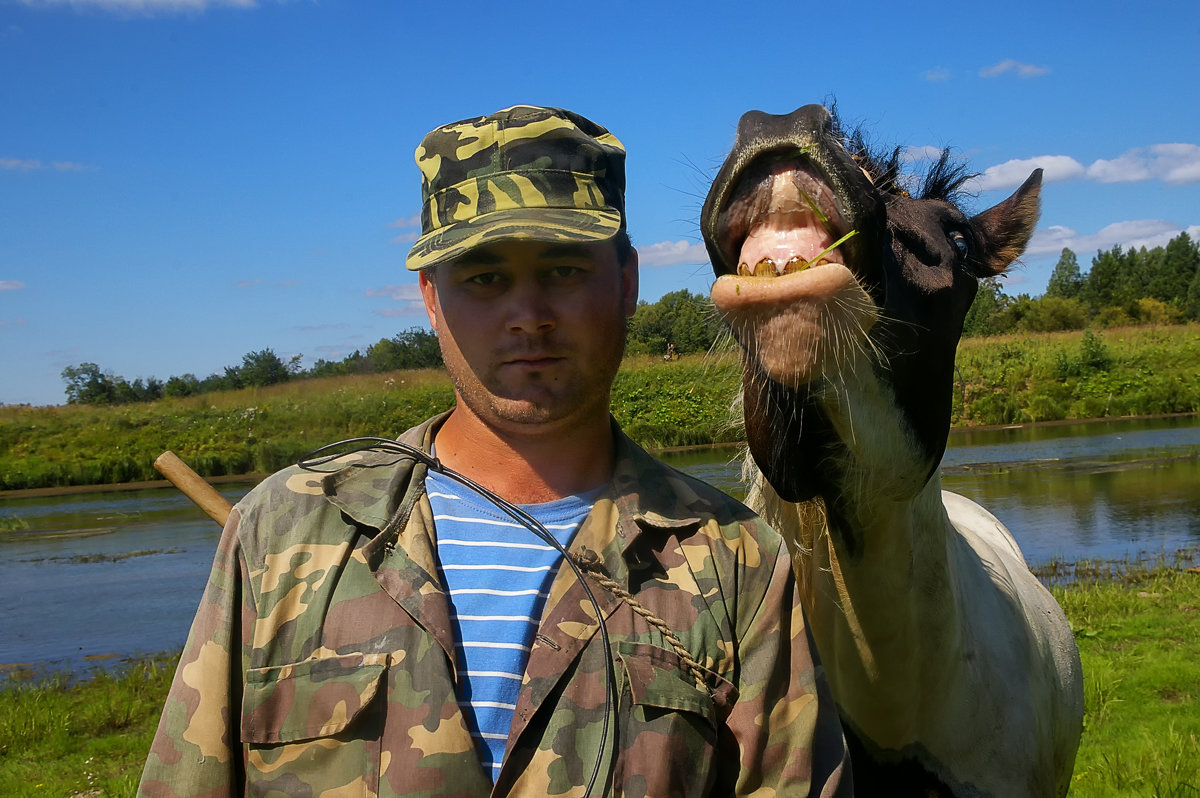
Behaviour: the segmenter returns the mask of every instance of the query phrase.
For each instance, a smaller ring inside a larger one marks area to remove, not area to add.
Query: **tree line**
[[[170,377],[165,381],[155,378],[130,380],[103,370],[96,364],[87,362],[66,367],[62,372],[68,404],[96,404],[103,405],[153,401],[166,397],[184,397],[219,391],[274,385],[292,380],[345,375],[379,373],[407,369],[440,367],[443,361],[435,333],[419,328],[412,328],[389,338],[385,338],[363,351],[357,350],[339,362],[319,359],[308,370],[301,366],[302,355],[294,355],[286,362],[270,348],[246,353],[240,365],[228,366],[222,371],[201,379],[190,373]]]
[[[982,279],[975,301],[968,313],[964,327],[964,336],[992,335],[1014,332],[1045,332],[1149,324],[1172,324],[1200,320],[1200,247],[1183,231],[1164,246],[1124,250],[1119,246],[1096,254],[1087,273],[1082,273],[1075,253],[1067,247],[1063,249],[1042,296],[1034,298],[1024,293],[1014,297],[1004,294],[997,278]]]
[[[68,404],[111,405],[153,401],[166,397],[183,397],[250,387],[262,387],[299,379],[378,373],[421,368],[440,368],[443,364],[436,333],[415,326],[338,360],[318,359],[308,370],[301,366],[302,355],[294,355],[286,362],[270,348],[246,353],[240,363],[204,378],[188,373],[162,380],[154,377],[129,380],[104,370],[98,364],[87,362],[66,367],[62,372]],[[709,298],[685,290],[668,293],[655,303],[640,302],[628,326],[627,351],[632,354],[664,354],[671,343],[678,354],[709,351],[722,328]]]

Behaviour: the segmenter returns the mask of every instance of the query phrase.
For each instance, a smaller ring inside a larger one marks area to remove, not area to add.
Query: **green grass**
[[[1200,359],[1200,324],[1165,327],[1135,327],[1093,332],[1027,334],[965,339],[959,344],[953,406],[955,424],[1007,424],[1062,420],[1200,412],[1200,372],[1195,365]]]
[[[129,664],[115,672],[100,672],[80,682],[61,675],[37,684],[8,681],[0,690],[0,795],[9,796],[133,796],[159,717],[177,657],[160,655]]]
[[[1073,626],[1081,653],[1085,683],[1084,731],[1070,792],[1076,798],[1142,796],[1158,798],[1200,796],[1200,572],[1162,563],[1148,568],[1137,564],[1101,565],[1077,563],[1075,583],[1051,587]],[[160,656],[129,666],[121,672],[72,683],[62,678],[39,684],[11,684],[0,687],[0,796],[132,796],[168,688],[174,659]]]
[[[1085,677],[1085,729],[1072,783],[1071,796],[1200,796],[1200,571],[1156,568],[1124,573],[1119,581],[1099,581],[1052,589],[1075,629]]]

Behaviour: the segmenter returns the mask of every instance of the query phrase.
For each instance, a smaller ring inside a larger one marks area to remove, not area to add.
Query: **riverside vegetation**
[[[1081,581],[1051,588],[1070,620],[1080,648],[1085,678],[1084,732],[1069,794],[1075,798],[1129,796],[1182,797],[1200,795],[1200,614],[1200,573],[1163,561],[1152,567],[1126,569],[1119,580]],[[135,662],[114,673],[101,672],[76,682],[64,676],[40,683],[6,683],[0,686],[0,794],[17,797],[82,795],[97,798],[132,797],[172,675],[174,657],[158,656]]]
[[[425,369],[378,374],[337,376],[133,404],[0,407],[0,490],[112,484],[158,479],[151,463],[163,450],[172,449],[204,477],[267,473],[293,462],[318,446],[353,436],[392,436],[453,404],[453,390],[443,370]],[[1200,323],[1173,326],[1113,328],[1097,332],[1026,333],[964,339],[959,346],[953,398],[954,425],[985,425],[1200,412]],[[730,408],[740,383],[738,359],[719,345],[709,355],[687,355],[670,363],[651,355],[630,355],[624,362],[613,389],[613,413],[630,436],[648,448],[736,442],[741,438]]]

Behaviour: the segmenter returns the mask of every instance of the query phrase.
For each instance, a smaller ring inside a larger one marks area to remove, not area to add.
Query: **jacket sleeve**
[[[212,570],[184,648],[142,776],[138,796],[148,798],[214,798],[244,794],[244,766],[239,734],[242,682],[248,646],[243,633],[251,627],[243,617],[253,612],[247,588],[247,572],[238,536],[240,513],[235,507],[222,534]]]
[[[787,551],[780,545],[764,597],[746,623],[740,623],[738,697],[727,720],[728,730],[735,738],[741,758],[733,791],[735,795],[768,794],[804,796],[851,796],[853,791],[848,752],[831,693],[810,638]]]

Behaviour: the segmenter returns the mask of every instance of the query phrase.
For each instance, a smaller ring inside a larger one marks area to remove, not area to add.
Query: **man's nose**
[[[556,328],[556,315],[544,289],[532,281],[518,287],[511,295],[508,323],[508,330],[513,333],[536,334],[546,333]]]

